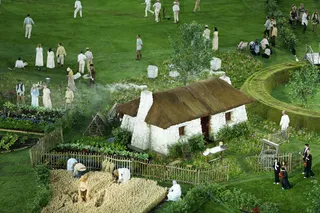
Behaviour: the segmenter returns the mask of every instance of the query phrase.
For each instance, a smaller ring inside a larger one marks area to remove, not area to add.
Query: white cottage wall
[[[232,126],[236,124],[240,124],[239,123],[247,121],[247,115],[245,105],[243,105],[233,109],[231,115],[231,119],[232,121],[227,125]]]
[[[221,113],[219,113],[211,116],[210,121],[210,134],[214,134],[218,133],[220,129],[221,129],[227,124],[226,121],[225,116],[225,112]]]
[[[121,126],[120,127],[129,131],[132,133],[134,129],[135,123],[135,117],[132,117],[128,115],[124,115],[121,122]]]

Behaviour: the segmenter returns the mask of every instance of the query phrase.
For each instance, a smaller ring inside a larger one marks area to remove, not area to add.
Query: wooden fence
[[[52,169],[66,169],[67,165],[67,160],[70,158],[74,158],[87,166],[88,170],[94,171],[96,170],[100,170],[102,166],[102,162],[106,160],[113,163],[118,168],[130,168],[132,176],[142,177],[166,181],[173,180],[177,180],[178,182],[194,184],[207,183],[219,182],[228,181],[229,177],[229,168],[226,166],[221,166],[211,169],[200,169],[184,168],[180,167],[161,164],[156,164],[145,161],[124,158],[122,157],[109,156],[101,154],[96,154],[76,152],[59,153],[57,152],[49,152],[42,154],[41,163],[45,163]]]
[[[260,172],[273,170],[274,168],[273,167],[274,159],[277,158],[281,165],[282,160],[286,162],[286,167],[288,172],[303,165],[303,163],[299,155],[298,154],[290,153],[281,153],[277,155],[260,155],[247,157],[246,156],[245,161],[249,168],[255,172]]]
[[[44,153],[45,153],[51,150],[57,146],[57,144],[62,143],[63,141],[63,133],[62,128],[59,128],[53,131],[41,138],[39,140],[29,151],[29,154],[32,167],[33,166],[42,161],[43,152]]]

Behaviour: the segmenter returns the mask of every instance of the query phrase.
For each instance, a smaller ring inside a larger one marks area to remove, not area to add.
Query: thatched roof
[[[153,104],[149,111],[145,120],[146,123],[165,129],[171,126],[199,118],[224,112],[242,105],[253,102],[253,99],[233,87],[226,82],[218,78],[212,78],[212,79],[201,81],[185,86],[176,88],[161,92],[153,93]],[[136,99],[124,104],[118,105],[117,109],[118,113],[136,117],[140,101],[140,97]]]

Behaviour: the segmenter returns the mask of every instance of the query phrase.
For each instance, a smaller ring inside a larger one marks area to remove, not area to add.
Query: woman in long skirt
[[[39,70],[42,66],[43,68],[43,47],[42,49],[41,44],[38,44],[37,48],[36,49],[36,57],[35,66],[39,67],[38,68]]]
[[[73,76],[73,72],[69,67],[67,68],[68,74],[68,86],[74,93],[76,90],[76,88]]]
[[[282,185],[282,189],[285,190],[283,189],[288,189],[292,188],[288,179],[288,174],[285,168],[283,167],[281,169],[280,176],[282,179],[281,181]]]
[[[48,52],[47,53],[47,65],[46,63],[47,68],[51,68],[49,69],[55,68],[54,55],[54,51],[53,53],[52,48],[49,48]]]
[[[47,88],[47,85],[44,85],[43,92],[43,106],[46,108],[52,108],[51,98],[50,97],[50,93],[51,93],[49,88]]]
[[[218,30],[215,26],[213,34],[212,49],[214,51],[218,50]]]
[[[30,104],[34,107],[38,107],[39,105],[39,99],[38,101],[39,92],[38,87],[37,89],[36,85],[33,85],[31,89],[32,103]]]

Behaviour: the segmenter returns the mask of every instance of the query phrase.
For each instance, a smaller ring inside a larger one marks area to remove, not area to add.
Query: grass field
[[[262,37],[265,19],[264,0],[201,0],[201,12],[193,13],[194,0],[181,1],[181,5],[180,24],[173,24],[173,20],[162,20],[159,24],[155,23],[152,16],[144,18],[144,5],[142,0],[125,0],[121,1],[101,0],[83,0],[83,18],[73,19],[74,1],[52,0],[2,0],[0,7],[0,74],[8,72],[8,67],[13,67],[16,59],[20,56],[30,64],[27,70],[14,70],[18,79],[28,79],[34,81],[44,81],[46,77],[50,77],[55,85],[66,82],[64,69],[58,68],[41,72],[37,71],[34,66],[36,45],[40,42],[44,49],[44,59],[46,59],[46,50],[51,46],[55,52],[58,42],[62,42],[68,54],[65,60],[66,66],[70,66],[73,70],[77,70],[77,53],[89,46],[94,53],[94,62],[97,72],[97,82],[102,85],[130,77],[146,74],[146,69],[149,64],[161,65],[163,61],[168,59],[171,52],[168,36],[176,33],[179,25],[194,20],[203,25],[208,24],[211,30],[216,26],[219,30],[219,51],[234,50],[241,40],[249,41]],[[35,177],[29,164],[28,151],[20,152],[0,155],[0,212],[24,212],[26,206],[31,201],[36,189]],[[294,186],[292,190],[283,192],[272,185],[272,174],[259,174],[243,179],[230,181],[230,187],[236,186],[254,194],[258,197],[281,204],[281,212],[303,212],[300,206],[304,207],[308,204],[303,193],[310,180],[303,180],[299,170],[289,175]],[[311,44],[314,50],[318,51],[319,36],[312,33],[310,23],[306,35],[302,35],[302,27],[298,25],[295,31],[299,39],[297,50],[298,57],[302,58],[305,51],[305,44]],[[263,60],[265,66],[288,61],[295,61],[290,52],[278,42],[278,46],[274,49],[275,53],[270,60]],[[30,40],[24,38],[23,20],[29,12],[36,24],[32,31],[32,36]],[[135,61],[135,43],[137,34],[141,34],[144,44],[142,61]],[[228,212],[228,208],[220,207],[215,203],[209,203],[204,208],[204,212]],[[166,11],[166,15],[172,17],[172,0],[161,0],[162,4]],[[319,6],[319,2],[315,0],[304,0],[306,8],[312,11]],[[284,0],[280,1],[284,14],[288,14],[292,1]],[[319,173],[319,154],[315,154],[315,163],[316,172]],[[296,148],[301,148],[304,142],[297,141],[290,144]]]

